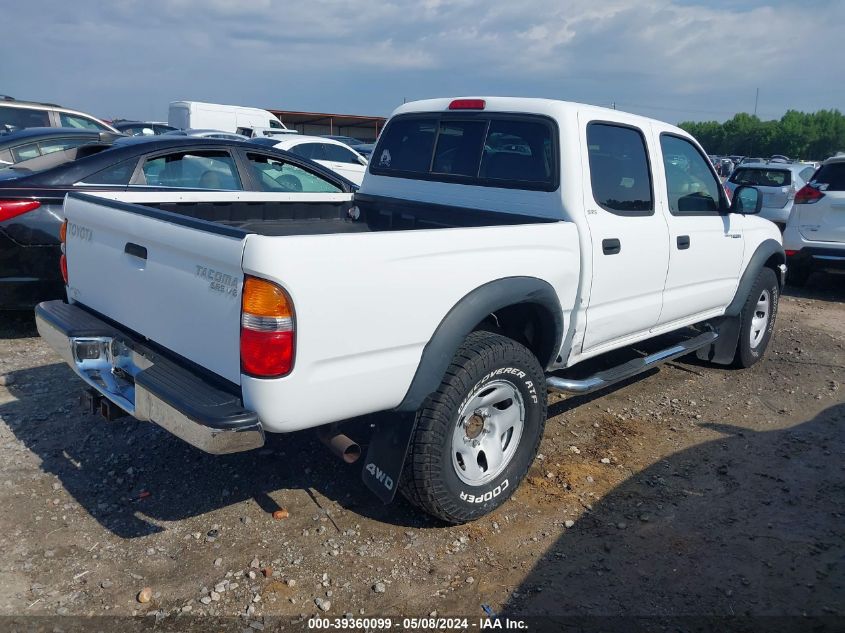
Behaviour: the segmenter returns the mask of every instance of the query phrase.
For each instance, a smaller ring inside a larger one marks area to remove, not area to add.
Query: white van
[[[181,129],[213,129],[235,133],[239,127],[263,127],[283,130],[287,128],[269,111],[257,108],[189,101],[173,101],[169,107],[168,124]]]

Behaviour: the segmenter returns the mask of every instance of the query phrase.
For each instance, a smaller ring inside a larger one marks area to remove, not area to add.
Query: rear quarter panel
[[[411,383],[425,346],[448,311],[473,289],[496,279],[518,276],[538,277],[554,286],[564,310],[564,327],[568,329],[570,309],[574,303],[580,269],[577,229],[573,223],[561,222],[512,226],[449,229],[287,238],[252,235],[247,238],[243,263],[244,272],[280,283],[290,294],[296,311],[296,357],[293,371],[285,378],[267,380],[243,376],[241,382],[246,406],[258,412],[266,431],[287,432],[396,407],[403,399]]]

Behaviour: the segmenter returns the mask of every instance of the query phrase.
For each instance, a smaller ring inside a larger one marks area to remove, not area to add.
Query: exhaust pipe
[[[359,444],[344,434],[331,430],[317,433],[321,442],[328,447],[330,451],[345,462],[351,464],[357,461],[361,455],[361,448]]]

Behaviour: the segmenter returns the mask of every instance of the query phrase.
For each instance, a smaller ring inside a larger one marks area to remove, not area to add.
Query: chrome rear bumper
[[[37,328],[40,335],[76,373],[84,382],[136,419],[155,423],[192,445],[208,453],[221,454],[247,451],[264,445],[264,432],[256,414],[243,408],[239,398],[228,391],[220,388],[190,369],[150,349],[127,333],[108,324],[80,307],[57,301],[40,303],[35,310]]]

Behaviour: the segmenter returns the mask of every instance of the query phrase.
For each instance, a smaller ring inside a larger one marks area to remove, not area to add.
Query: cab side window
[[[221,190],[241,190],[242,188],[234,161],[229,153],[224,151],[198,151],[172,153],[146,160],[143,166],[143,172],[146,185],[150,186]]]
[[[299,167],[267,155],[250,153],[246,156],[262,191],[296,193],[342,193],[341,189],[333,183],[324,178]]]
[[[360,164],[356,155],[352,151],[341,146],[327,143],[323,143],[323,152],[327,160],[335,162],[360,165]]]
[[[635,128],[607,123],[590,123],[587,127],[587,139],[591,181],[593,196],[596,203],[606,210],[617,215],[628,216],[648,216],[654,214],[653,190],[648,155],[644,138],[641,132]]]
[[[300,143],[287,150],[296,155],[312,160],[327,160],[324,151],[324,144],[320,143]]]
[[[710,168],[707,160],[691,142],[686,139],[668,134],[661,134],[660,141],[666,178],[669,210],[672,215],[705,215],[718,214],[722,206],[721,191],[722,187]]]
[[[86,117],[78,115],[74,115],[67,113],[59,112],[61,127],[65,127],[81,129],[90,129],[102,131],[110,131],[110,130],[98,122]]]

